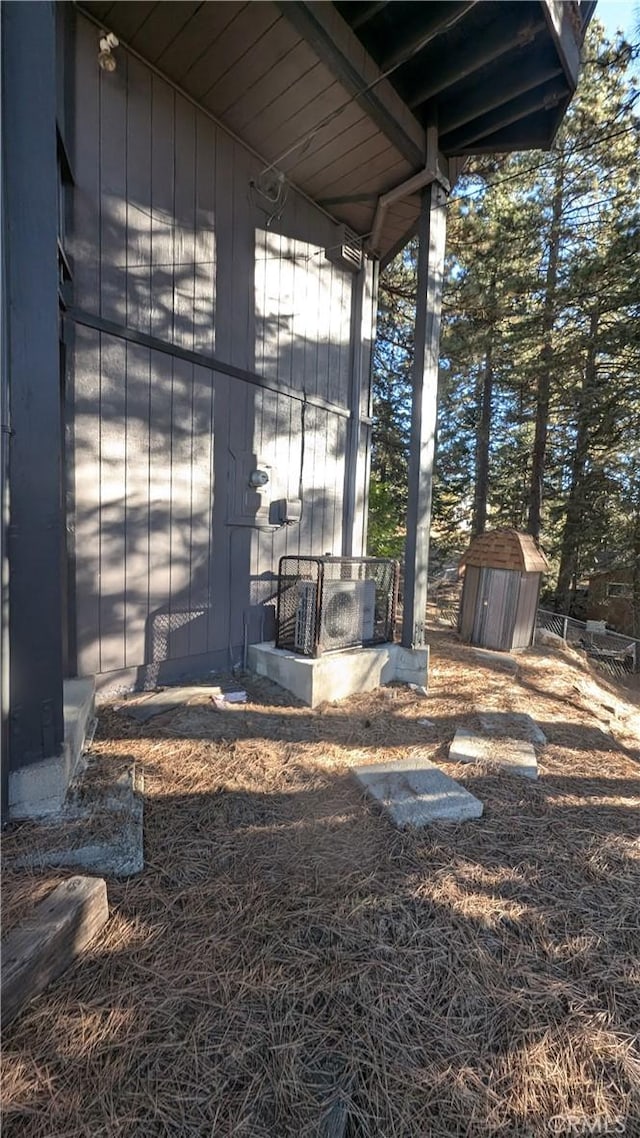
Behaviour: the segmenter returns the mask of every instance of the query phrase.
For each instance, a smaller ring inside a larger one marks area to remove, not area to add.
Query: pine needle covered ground
[[[202,702],[139,726],[106,706],[94,747],[106,756],[132,758],[144,769],[146,868],[139,878],[109,882],[110,921],[80,963],[30,1006],[5,1034],[3,1095],[5,1138],[107,1137],[309,1138],[329,1133],[329,1109],[348,1111],[348,1138],[439,1138],[576,1133],[579,1122],[640,1136],[640,893],[638,724],[632,708],[573,654],[539,649],[523,655],[518,678],[482,665],[449,635],[436,632],[428,698],[398,686],[310,712],[264,681],[249,684],[251,703],[220,712]],[[444,763],[456,726],[478,727],[476,713],[483,710],[528,711],[548,735],[537,783],[466,765],[446,768],[486,804],[482,820],[400,834],[366,805],[348,771],[355,762],[406,754],[412,747]],[[5,891],[7,929],[52,880],[7,873]],[[20,827],[5,840],[8,849],[20,841]]]

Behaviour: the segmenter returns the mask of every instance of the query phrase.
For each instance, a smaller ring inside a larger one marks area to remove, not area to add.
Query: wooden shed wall
[[[468,565],[466,569],[460,616],[460,632],[463,639],[486,648],[504,650],[526,648],[531,644],[536,615],[540,583],[540,574]]]
[[[470,641],[472,637],[475,617],[480,578],[482,570],[474,566],[466,566],[464,580],[460,611],[459,630],[463,641]]]
[[[518,574],[510,570],[487,568],[481,570],[480,587],[476,607],[476,616],[473,633],[473,642],[490,649],[507,650],[511,645],[511,634],[517,601],[518,585]]]
[[[249,184],[261,170],[259,160],[140,60],[119,49],[117,70],[110,75],[98,70],[95,27],[78,15],[75,86],[74,202],[72,240],[75,315],[68,368],[69,448],[74,467],[71,490],[76,588],[75,619],[79,674],[144,668],[147,679],[195,668],[199,661],[225,665],[245,639],[256,640],[270,632],[261,603],[273,594],[277,559],[286,552],[341,553],[349,407],[366,408],[373,303],[369,264],[362,322],[365,338],[361,370],[353,383],[354,340],[362,332],[355,297],[357,278],[327,261],[323,250],[337,239],[331,219],[292,191],[280,220],[268,227]],[[302,524],[277,530],[269,526],[269,501],[297,496],[303,486]],[[260,463],[269,466],[271,481],[263,498],[247,492],[247,471]],[[360,541],[364,540],[364,491],[358,487]],[[369,441],[366,428],[359,432],[359,450],[365,455]]]

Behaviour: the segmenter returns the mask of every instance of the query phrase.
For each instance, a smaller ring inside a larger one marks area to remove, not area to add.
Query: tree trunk
[[[640,638],[640,478],[636,483],[635,508],[632,541],[633,574],[632,579],[632,610],[633,622],[632,633],[634,637]]]
[[[538,539],[540,534],[543,497],[543,483],[545,464],[551,387],[553,370],[553,332],[556,314],[556,299],[559,251],[561,238],[561,226],[564,192],[564,166],[561,159],[556,168],[549,243],[549,249],[542,326],[542,346],[540,356],[540,367],[536,395],[536,420],[529,495],[528,532]]]
[[[493,358],[494,336],[496,317],[495,311],[496,291],[496,275],[491,280],[488,300],[489,316],[488,334],[485,355],[485,363],[478,395],[479,417],[476,438],[474,499],[472,525],[472,536],[476,537],[486,530],[489,475],[490,439],[491,429],[493,388],[494,381]]]
[[[556,611],[569,614],[578,579],[581,532],[588,521],[585,516],[585,494],[584,475],[589,450],[590,434],[595,391],[597,384],[597,336],[600,314],[597,307],[591,312],[583,383],[577,421],[576,441],[572,465],[572,474],[562,539],[560,565],[556,591]]]

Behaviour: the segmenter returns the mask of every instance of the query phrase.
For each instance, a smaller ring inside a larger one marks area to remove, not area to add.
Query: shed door
[[[513,648],[525,648],[531,645],[535,627],[540,581],[540,574],[531,572],[521,574],[516,619],[513,634]]]
[[[487,568],[481,570],[473,633],[473,643],[487,648],[504,650],[511,648],[511,634],[517,601],[519,574],[513,571]]]

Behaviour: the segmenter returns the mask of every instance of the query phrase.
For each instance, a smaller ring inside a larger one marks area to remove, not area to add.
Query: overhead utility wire
[[[492,189],[522,176],[551,166],[555,158],[560,152],[557,148],[553,148],[542,161],[518,171],[486,183],[487,189]],[[570,159],[574,154],[592,149],[604,142],[611,141],[625,134],[638,131],[637,124],[632,124],[608,135],[599,136],[596,140],[571,148],[564,156]],[[483,179],[482,172],[471,171],[470,177]]]

